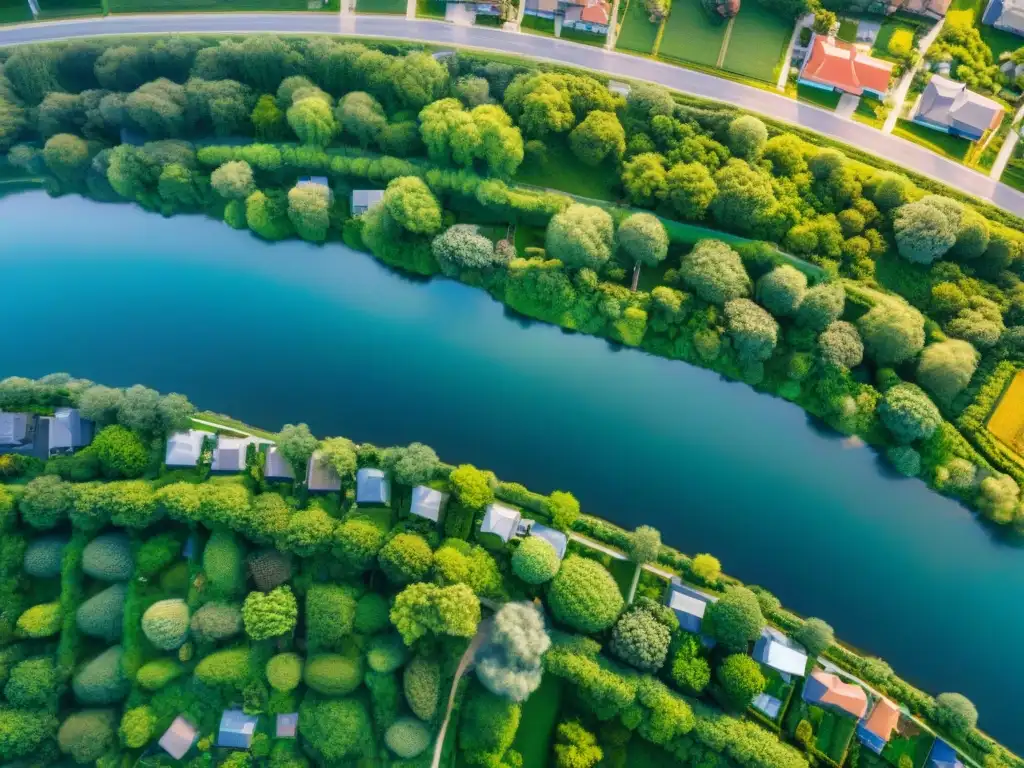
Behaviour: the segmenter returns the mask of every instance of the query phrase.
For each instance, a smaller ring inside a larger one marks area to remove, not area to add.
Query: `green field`
[[[363,13],[398,14],[404,14],[407,6],[405,0],[356,0],[356,12]]]
[[[417,0],[417,17],[427,18],[444,19],[446,10],[446,3],[441,0]]]
[[[29,20],[33,17],[28,6],[27,0],[0,0],[0,24],[13,23]]]
[[[561,678],[548,674],[543,677],[540,687],[535,690],[523,705],[520,723],[512,748],[518,751],[522,756],[524,766],[543,768],[547,767],[562,694],[563,684]]]
[[[659,55],[710,66],[716,66],[727,26],[726,22],[715,23],[703,9],[699,0],[677,0],[673,4],[671,12],[666,24],[659,51]]]
[[[578,161],[569,148],[567,140],[563,137],[547,139],[547,162],[541,167],[529,162],[521,165],[514,178],[516,182],[557,190],[581,196],[610,201],[615,199],[614,189],[618,182],[618,174],[611,165],[604,164],[595,168]]]
[[[616,44],[616,48],[644,53],[651,53],[658,31],[658,26],[650,22],[642,0],[629,0],[626,6],[624,20]]]
[[[972,142],[960,137],[950,135],[900,118],[894,131],[895,135],[900,136],[914,142],[950,159],[962,162],[972,145]]]
[[[798,100],[829,110],[834,110],[838,104],[841,97],[841,93],[834,91],[828,91],[810,86],[798,84],[797,89],[797,94]]]
[[[840,26],[837,35],[838,39],[847,42],[853,43],[856,39],[859,23],[856,19],[844,18],[840,22]]]
[[[561,39],[567,40],[595,46],[603,46],[607,40],[605,34],[594,33],[567,27],[561,28]]]
[[[786,49],[793,30],[793,22],[783,18],[756,2],[744,4],[735,19],[723,65],[724,70],[773,83],[777,77],[777,68]]]
[[[530,33],[537,34],[553,35],[554,29],[554,20],[531,15],[524,15],[521,25],[522,30]]]
[[[1000,180],[1005,184],[1017,190],[1024,191],[1024,162],[1019,161],[1011,161],[1006,167]]]
[[[902,29],[914,34],[916,27],[912,24],[898,18],[892,17],[887,17],[883,22],[877,37],[871,51],[871,55],[877,57],[889,60],[893,60],[888,51],[889,42],[896,31]]]

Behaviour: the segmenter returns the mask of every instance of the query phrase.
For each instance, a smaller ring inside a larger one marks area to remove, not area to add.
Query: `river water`
[[[165,219],[129,206],[103,206],[75,197],[52,200],[35,191],[0,200],[0,282],[4,296],[0,334],[0,377],[65,371],[111,385],[143,384],[188,395],[197,405],[270,429],[303,420],[320,436],[339,434],[383,445],[424,441],[450,463],[472,462],[541,492],[571,490],[586,510],[628,527],[646,523],[661,528],[665,541],[687,552],[713,552],[732,575],[771,588],[791,609],[828,620],[845,640],[887,660],[907,679],[931,692],[960,690],[978,704],[982,727],[1019,752],[1024,748],[1019,691],[1024,687],[1024,610],[1024,553],[1000,541],[960,506],[884,469],[874,454],[818,427],[800,409],[709,372],[513,316],[483,292],[447,280],[413,281],[337,244],[320,248],[296,241],[269,245],[203,217]]]

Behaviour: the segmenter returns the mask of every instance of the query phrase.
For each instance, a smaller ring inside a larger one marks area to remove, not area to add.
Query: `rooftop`
[[[491,533],[496,535],[506,542],[510,540],[515,532],[521,516],[518,510],[497,503],[493,503],[488,506],[480,529],[481,533]]]
[[[778,631],[766,626],[754,647],[753,658],[759,662],[780,672],[803,677],[805,673],[808,658],[803,648]]]
[[[27,414],[21,413],[0,412],[0,445],[16,445],[23,442],[26,438],[29,418]]]
[[[357,471],[356,479],[356,503],[361,504],[379,504],[384,505],[389,504],[391,495],[390,482],[385,472],[375,468],[364,468]]]
[[[678,581],[675,581],[669,586],[666,603],[675,613],[682,629],[695,634],[700,633],[703,619],[708,603],[714,601],[713,598],[685,585]]]
[[[803,698],[810,703],[830,707],[844,712],[858,719],[862,718],[867,710],[867,697],[864,689],[857,685],[844,682],[836,675],[817,669],[812,672],[804,687]]]
[[[341,480],[334,468],[329,464],[322,460],[322,455],[318,450],[310,458],[307,469],[307,488],[311,491],[327,492],[341,490]]]
[[[298,713],[289,713],[285,714],[277,714],[276,719],[275,734],[277,738],[295,738],[298,724]]]
[[[378,203],[382,201],[384,194],[384,190],[374,190],[358,189],[352,191],[351,198],[351,208],[354,210],[359,208],[365,211],[370,209]]]
[[[158,744],[172,757],[177,760],[181,760],[195,742],[197,735],[196,728],[182,716],[178,716],[159,739]]]
[[[421,485],[413,488],[411,497],[410,514],[439,523],[441,510],[447,498],[447,495],[435,489]]]
[[[206,437],[214,437],[213,433],[195,430],[191,430],[172,434],[168,439],[165,457],[165,465],[176,467],[193,467],[197,465],[200,455],[203,442]]]
[[[71,450],[89,443],[90,422],[82,419],[78,409],[64,407],[55,409],[54,416],[48,419],[49,445],[50,450]]]
[[[294,472],[290,464],[275,445],[269,445],[266,450],[266,456],[264,466],[264,477],[267,479],[281,479],[294,480]]]
[[[217,445],[213,452],[211,470],[218,472],[240,472],[244,470],[246,465],[246,451],[251,440],[247,438],[237,438],[220,435],[217,439]]]
[[[877,701],[870,715],[858,728],[858,735],[864,744],[877,753],[881,752],[889,741],[900,720],[900,710],[888,699],[882,698]]]
[[[258,716],[246,715],[241,709],[232,709],[223,711],[217,738],[217,746],[240,749],[249,749],[258,721]]]
[[[994,100],[968,90],[965,84],[937,75],[933,75],[922,93],[916,109],[916,116],[929,122],[978,135],[996,127],[1002,119],[1004,112],[1003,106]]]
[[[811,44],[811,53],[804,65],[801,75],[802,79],[836,88],[850,94],[861,95],[865,89],[880,93],[887,93],[893,65],[892,63],[876,59],[860,51],[853,45],[835,38],[815,34]]]

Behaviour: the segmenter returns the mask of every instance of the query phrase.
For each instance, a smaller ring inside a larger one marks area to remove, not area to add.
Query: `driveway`
[[[851,94],[843,93],[834,112],[836,115],[847,119],[851,119],[860,101],[860,97]]]
[[[652,82],[678,91],[724,102],[812,130],[859,148],[991,202],[1015,214],[1024,217],[1024,194],[905,140],[782,95],[702,73],[601,48],[541,36],[511,33],[486,27],[458,27],[442,22],[389,16],[328,14],[324,13],[252,14],[217,14],[127,15],[0,27],[0,46],[100,35],[180,33],[252,33],[331,34],[416,40],[430,43],[467,46],[562,63],[612,76]]]

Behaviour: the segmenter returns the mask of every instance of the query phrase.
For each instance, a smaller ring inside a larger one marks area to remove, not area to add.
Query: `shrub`
[[[203,557],[203,568],[211,587],[218,595],[229,596],[238,594],[244,589],[245,581],[242,550],[234,534],[228,531],[218,530],[211,535],[204,550]]]
[[[137,434],[120,425],[111,425],[102,429],[95,437],[90,447],[91,452],[97,457],[104,476],[111,479],[124,478],[130,479],[139,477],[145,472],[150,461],[149,452]]]
[[[917,379],[924,388],[929,391],[943,404],[951,404],[954,397],[966,388],[977,368],[980,357],[978,353],[970,343],[959,339],[949,339],[926,346],[921,355],[917,371]]]
[[[138,749],[144,747],[153,737],[157,723],[157,717],[149,706],[139,706],[125,711],[122,717],[119,732],[122,744],[129,749]]]
[[[137,684],[142,688],[149,691],[155,691],[162,688],[173,680],[185,673],[185,668],[174,659],[166,658],[159,658],[144,664],[138,671],[135,679]]]
[[[386,530],[375,521],[364,515],[356,515],[347,519],[337,527],[334,536],[334,553],[353,571],[364,571],[372,566],[385,542]]]
[[[73,679],[72,686],[76,699],[81,703],[87,705],[107,705],[117,703],[126,697],[130,688],[130,682],[124,674],[121,663],[123,651],[120,645],[115,645],[83,665]]]
[[[552,545],[546,540],[538,536],[530,536],[521,542],[513,554],[511,561],[513,572],[521,579],[530,584],[542,584],[551,580],[558,573],[561,563]]]
[[[56,709],[61,681],[52,658],[46,657],[39,657],[25,660],[18,663],[11,668],[4,690],[4,695],[12,706],[22,709]]]
[[[680,273],[685,284],[697,293],[699,297],[710,303],[721,305],[730,300],[749,296],[751,288],[751,282],[738,253],[719,240],[702,240],[682,259]]]
[[[231,637],[242,631],[243,625],[242,613],[237,606],[219,602],[210,602],[199,608],[191,617],[190,628],[197,641],[214,642]]]
[[[179,556],[182,550],[182,541],[179,537],[171,533],[162,533],[148,538],[139,546],[136,556],[135,571],[137,575],[149,578],[154,576],[173,563]]]
[[[915,385],[904,383],[888,388],[878,408],[879,415],[883,423],[899,442],[908,443],[929,438],[943,420],[937,408],[923,391]]]
[[[24,711],[15,709],[3,708],[0,712],[0,759],[13,760],[33,754],[47,740],[52,740],[57,728],[57,719],[48,713]]]
[[[728,589],[722,599],[708,605],[702,626],[704,632],[721,643],[725,650],[736,652],[746,651],[748,643],[757,639],[766,624],[756,597],[750,590],[740,587],[733,587]]]
[[[176,650],[184,643],[189,631],[189,608],[182,599],[167,599],[156,602],[147,609],[143,615],[141,624],[142,630],[153,646],[160,650]]]
[[[266,678],[271,687],[277,691],[288,692],[296,689],[302,680],[303,672],[303,659],[295,653],[281,653],[272,657],[267,663],[265,669]]]
[[[74,502],[74,487],[54,475],[43,475],[32,480],[26,485],[19,503],[19,508],[25,523],[33,528],[41,530],[51,529],[67,516]]]
[[[429,633],[469,638],[474,635],[480,620],[480,601],[469,586],[462,584],[440,587],[433,584],[419,582],[410,585],[396,596],[390,614],[390,620],[409,646]]]
[[[669,238],[664,226],[655,215],[647,213],[636,213],[627,217],[620,225],[615,236],[616,247],[630,263],[639,263],[653,267],[664,261],[668,252]]]
[[[605,568],[592,560],[573,555],[566,558],[549,589],[549,606],[556,619],[580,631],[589,633],[601,631],[612,625],[622,609],[623,599],[615,581]]]
[[[357,601],[354,616],[353,627],[356,632],[365,635],[371,635],[381,632],[390,626],[390,621],[388,616],[390,608],[385,597],[375,592],[368,592]]]
[[[262,640],[290,633],[294,628],[297,620],[298,612],[297,602],[289,586],[285,585],[277,588],[268,593],[252,592],[247,596],[242,608],[242,615],[246,633],[254,640]]]
[[[775,316],[790,316],[796,314],[807,292],[807,279],[804,274],[792,266],[786,264],[777,267],[765,275],[758,281],[757,288],[758,299],[765,308]]]
[[[413,718],[403,717],[395,721],[385,732],[384,740],[387,747],[401,759],[412,759],[424,752],[430,744],[430,733],[423,723]]]
[[[928,264],[941,257],[953,247],[956,242],[959,218],[955,221],[946,213],[926,200],[905,204],[896,210],[893,222],[893,230],[900,255],[913,263]]]
[[[307,696],[299,710],[300,733],[321,759],[321,764],[340,765],[357,758],[367,751],[372,732],[372,726],[364,705],[356,699],[322,700]]]
[[[247,647],[241,646],[215,652],[202,659],[195,669],[195,675],[198,680],[203,683],[216,686],[223,685],[239,688],[245,683],[249,675],[249,652]]]
[[[368,666],[374,671],[380,673],[390,673],[401,667],[407,659],[407,649],[400,635],[393,633],[374,636],[368,645],[366,657]]]
[[[857,322],[865,347],[874,360],[881,365],[901,363],[914,357],[922,350],[925,341],[924,326],[924,319],[918,311],[905,303],[891,298],[887,298],[878,302],[864,315]]]
[[[835,639],[833,628],[821,619],[815,618],[808,618],[801,626],[792,633],[793,639],[805,648],[810,657],[815,658],[824,652],[833,644]]]
[[[777,323],[771,315],[749,299],[733,299],[725,303],[725,311],[729,331],[740,361],[744,364],[762,362],[770,357],[777,343],[779,329]]]
[[[755,696],[763,691],[766,683],[764,676],[757,662],[747,655],[738,653],[725,658],[717,672],[717,676],[724,692],[732,707],[738,711],[743,711],[749,707]]]
[[[303,674],[304,681],[309,688],[328,696],[345,696],[357,689],[362,681],[363,671],[360,657],[356,654],[345,655],[334,653],[323,653],[310,656],[306,663]]]
[[[500,765],[501,758],[512,744],[521,719],[521,705],[496,695],[482,688],[471,689],[465,701],[459,731],[459,742],[468,763],[483,765]]]
[[[267,592],[288,582],[292,575],[291,559],[287,554],[274,549],[268,549],[251,553],[247,559],[248,570],[257,588],[263,592]]]
[[[578,501],[570,492],[555,490],[547,497],[543,504],[543,508],[550,518],[552,526],[558,530],[563,531],[571,530],[574,522],[580,517],[580,505]]]
[[[959,693],[942,693],[936,698],[935,719],[940,725],[959,735],[965,734],[976,727],[978,719],[977,710],[971,701]]]
[[[768,139],[768,133],[765,125],[759,118],[749,115],[744,115],[733,120],[728,127],[728,144],[734,155],[752,161],[759,159],[763,152]]]
[[[913,48],[913,33],[910,29],[898,28],[893,32],[887,45],[887,50],[889,54],[896,58],[903,59],[909,57]]]
[[[352,633],[356,611],[356,602],[348,588],[331,584],[313,584],[306,593],[305,612],[307,639],[310,649],[332,649],[338,647],[344,638]]]
[[[610,648],[613,654],[627,663],[643,671],[655,672],[664,665],[669,649],[671,631],[648,611],[632,609],[624,614],[614,626]]]
[[[116,715],[112,710],[87,710],[73,713],[62,723],[57,735],[57,739],[61,752],[69,756],[78,764],[93,764],[114,746],[115,739]]]
[[[539,687],[542,677],[542,657],[551,644],[541,611],[533,603],[505,603],[495,615],[487,641],[476,653],[476,674],[481,683],[493,693],[518,701],[524,701]]]
[[[710,680],[710,667],[706,659],[701,655],[702,645],[697,636],[690,634],[684,634],[680,639],[679,646],[673,658],[671,670],[671,678],[682,691],[694,695],[700,695],[708,684]]]
[[[292,515],[288,523],[284,538],[284,542],[289,550],[303,557],[308,557],[323,551],[329,548],[337,526],[336,521],[332,518],[318,505],[313,505]]]
[[[433,553],[427,541],[421,536],[410,533],[398,533],[381,550],[378,556],[380,568],[391,581],[400,584],[423,580],[428,573],[433,561]]]
[[[42,536],[31,541],[25,549],[23,564],[25,572],[30,576],[37,578],[53,578],[60,575],[63,551],[68,542],[68,538],[64,536]]]
[[[818,351],[821,361],[827,365],[839,369],[850,369],[855,367],[863,361],[864,346],[856,327],[850,323],[842,321],[837,321],[830,324],[820,335],[818,339]]]
[[[614,225],[609,214],[600,207],[574,203],[565,210],[556,214],[549,222],[545,238],[545,248],[549,257],[560,260],[568,269],[586,268],[597,270],[610,260],[612,252]]]
[[[114,584],[81,604],[76,614],[76,623],[80,632],[87,635],[100,638],[110,642],[115,642],[122,636],[124,607],[128,592],[127,584]]]
[[[419,718],[424,721],[430,721],[436,713],[440,695],[440,668],[437,663],[423,656],[417,656],[406,666],[403,676],[403,689],[411,711]]]
[[[797,314],[797,320],[798,324],[816,331],[821,331],[841,317],[845,304],[845,291],[841,283],[837,282],[818,284],[808,290],[800,304]]]
[[[124,581],[131,578],[134,568],[129,537],[122,533],[108,533],[96,537],[85,546],[82,555],[82,570],[87,575],[103,581]]]
[[[691,565],[691,569],[693,573],[701,582],[711,585],[717,583],[721,575],[721,565],[718,559],[711,555],[706,553],[696,555],[693,559]]]
[[[921,471],[921,456],[919,452],[908,446],[890,446],[886,451],[886,455],[895,470],[902,475],[908,477],[915,477],[919,475]]]
[[[456,498],[462,505],[470,509],[477,510],[482,509],[494,501],[494,494],[486,473],[469,464],[464,464],[458,466],[451,474],[449,479]]]
[[[60,602],[54,602],[33,606],[22,613],[16,623],[16,629],[19,636],[29,638],[41,638],[50,637],[58,633],[61,629],[63,620]]]

